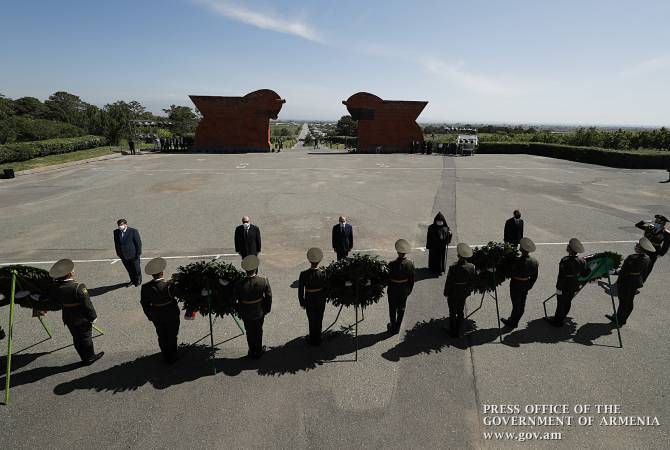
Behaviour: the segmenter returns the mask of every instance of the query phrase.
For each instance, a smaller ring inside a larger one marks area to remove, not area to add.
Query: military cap
[[[259,260],[257,256],[253,255],[249,255],[244,258],[243,259],[241,263],[242,268],[246,271],[252,271],[257,269],[259,265]]]
[[[654,216],[656,220],[657,219],[658,219],[666,223],[669,221],[667,217],[666,217],[662,215],[658,214]]]
[[[318,263],[322,261],[323,257],[323,252],[320,248],[312,247],[314,248],[310,248],[307,252],[307,258],[310,263]]]
[[[649,239],[645,237],[643,237],[639,240],[639,244],[642,249],[649,252],[655,252],[656,250],[655,248]]]
[[[145,272],[149,275],[155,275],[160,273],[164,271],[167,265],[167,261],[164,258],[158,257],[149,261],[145,267]]]
[[[583,245],[579,239],[575,238],[571,238],[568,244],[568,246],[572,251],[576,253],[580,253],[584,252],[584,248]]]
[[[410,252],[411,250],[410,244],[404,239],[400,239],[396,241],[395,246],[395,250],[399,253],[406,254]]]
[[[536,250],[536,246],[532,240],[529,238],[525,237],[520,240],[520,248],[525,251],[529,253],[533,252]]]
[[[64,277],[73,271],[74,265],[73,261],[69,259],[61,259],[54,264],[50,269],[49,274],[52,278],[56,279]]]
[[[472,257],[473,253],[473,252],[470,246],[466,243],[459,243],[457,246],[457,255],[463,258],[468,258]]]

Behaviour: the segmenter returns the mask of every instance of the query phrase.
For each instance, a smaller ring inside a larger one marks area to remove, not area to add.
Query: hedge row
[[[480,143],[477,152],[487,154],[516,154],[520,153],[562,159],[578,162],[619,168],[638,169],[670,169],[670,151],[624,151],[605,149],[593,147],[585,147],[539,143]]]
[[[56,154],[61,154],[103,146],[107,143],[106,138],[99,136],[88,135],[78,137],[53,139],[0,145],[0,163],[16,162]]]

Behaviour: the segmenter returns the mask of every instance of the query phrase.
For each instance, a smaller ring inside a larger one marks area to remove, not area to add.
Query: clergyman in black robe
[[[438,212],[434,219],[434,222],[428,227],[426,248],[429,250],[429,268],[432,273],[440,275],[446,271],[446,261],[447,247],[452,238],[452,234],[446,221],[442,213]]]

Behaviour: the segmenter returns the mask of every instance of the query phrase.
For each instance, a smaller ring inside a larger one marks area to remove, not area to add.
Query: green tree
[[[122,101],[118,101],[114,103],[105,105],[103,109],[105,116],[100,118],[102,122],[104,131],[104,135],[112,145],[118,145],[122,138],[130,138],[130,121],[133,115],[130,103]]]
[[[81,100],[78,96],[62,91],[58,91],[50,96],[44,103],[48,110],[48,116],[47,118],[69,123],[75,125],[81,125],[83,122],[85,110],[89,105]]]
[[[172,124],[173,133],[177,135],[183,135],[194,132],[198,122],[198,117],[194,111],[189,107],[172,105],[168,108],[162,110],[166,113],[169,120]]]
[[[44,118],[48,116],[49,109],[38,99],[34,97],[23,97],[13,101],[13,108],[16,115],[23,116],[29,116],[35,118]]]
[[[335,131],[335,135],[342,136],[357,136],[357,132],[358,126],[357,122],[349,115],[341,116],[336,125]]]

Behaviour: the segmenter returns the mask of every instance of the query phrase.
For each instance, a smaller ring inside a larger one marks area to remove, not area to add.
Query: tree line
[[[104,136],[111,145],[118,145],[122,139],[134,138],[143,130],[142,121],[153,122],[169,128],[170,133],[181,136],[194,132],[200,115],[190,107],[172,105],[164,110],[166,117],[156,116],[137,101],[118,101],[99,107],[85,102],[78,96],[62,91],[53,94],[43,102],[33,97],[24,97],[12,99],[0,94],[0,144],[48,139],[93,135]]]

